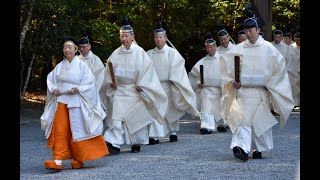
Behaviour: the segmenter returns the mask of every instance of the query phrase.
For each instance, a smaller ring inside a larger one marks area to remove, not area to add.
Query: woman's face
[[[67,59],[70,61],[74,58],[78,49],[78,47],[71,41],[66,41],[63,46],[63,51],[64,55],[66,58]]]

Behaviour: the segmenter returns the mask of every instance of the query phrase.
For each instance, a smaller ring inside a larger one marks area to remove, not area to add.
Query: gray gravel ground
[[[225,133],[215,133],[208,135],[200,135],[199,131],[200,121],[192,119],[189,115],[185,115],[180,121],[180,130],[178,133],[178,142],[170,143],[168,138],[161,139],[160,144],[154,145],[147,145],[141,146],[141,153],[130,153],[130,146],[121,146],[121,154],[108,156],[94,161],[87,161],[84,168],[76,170],[71,169],[70,160],[63,161],[63,170],[55,173],[47,171],[44,166],[44,161],[52,158],[51,149],[47,148],[47,142],[42,131],[40,129],[40,123],[39,118],[41,114],[41,108],[35,111],[22,110],[20,116],[20,179],[24,180],[28,179],[33,180],[42,179],[47,180],[51,179],[58,180],[62,179],[71,180],[113,179],[118,180],[127,179],[150,180],[166,180],[170,179],[197,180],[208,179],[221,180],[245,179],[256,180],[294,180],[299,179],[300,175],[299,169],[300,155],[300,112],[293,112],[285,127],[281,130],[278,124],[273,127],[274,149],[263,154],[263,159],[256,160],[249,157],[249,161],[243,162],[235,158],[230,148],[231,134],[230,130]]]

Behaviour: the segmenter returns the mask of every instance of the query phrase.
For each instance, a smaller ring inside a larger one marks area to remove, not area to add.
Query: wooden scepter
[[[204,79],[203,70],[203,65],[200,65],[200,82],[203,86],[204,83]]]
[[[240,57],[238,56],[234,56],[234,61],[235,75],[235,82],[239,83],[240,81]]]
[[[108,61],[108,66],[112,81],[113,84],[116,84],[115,76],[112,62],[110,61]]]

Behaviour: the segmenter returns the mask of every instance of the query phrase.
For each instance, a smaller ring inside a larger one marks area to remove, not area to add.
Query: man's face
[[[163,35],[155,35],[154,38],[155,43],[158,48],[158,49],[162,49],[163,48],[165,44],[167,39],[165,35],[161,34]]]
[[[214,55],[216,51],[216,45],[205,45],[206,50],[208,54],[208,55],[213,56],[214,56]]]
[[[274,40],[275,44],[279,44],[283,38],[283,36],[281,35],[274,35]]]
[[[131,44],[133,41],[133,35],[131,33],[125,32],[121,32],[120,34],[120,38],[121,44],[127,48],[129,48]]]
[[[253,44],[255,43],[258,38],[259,34],[258,34],[260,30],[256,27],[252,27],[252,28],[245,29],[245,33],[247,37],[248,40]]]
[[[227,35],[226,36],[220,37],[218,37],[218,38],[220,45],[224,47],[225,48],[227,48],[229,44],[230,37]]]
[[[288,45],[292,44],[291,43],[291,38],[287,36],[285,37],[283,37],[283,41]]]
[[[79,50],[83,56],[87,56],[87,55],[89,52],[91,48],[91,46],[88,42],[88,44],[80,44],[79,46]]]
[[[246,35],[241,35],[239,36],[238,37],[238,43],[240,43],[246,40],[247,39]]]

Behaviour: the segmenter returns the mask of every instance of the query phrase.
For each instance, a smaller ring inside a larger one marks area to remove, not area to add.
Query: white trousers
[[[148,126],[146,126],[132,134],[129,133],[128,129],[125,124],[124,121],[119,121],[111,130],[110,128],[106,130],[104,136],[104,140],[110,143],[114,146],[120,148],[120,145],[126,144],[128,145],[139,144],[143,144],[145,145],[149,143],[148,128]]]
[[[217,121],[215,119],[213,114],[209,113],[201,113],[200,121],[201,120],[200,128],[205,128],[209,130],[216,131],[218,126],[223,125],[225,125],[223,119],[221,119]]]
[[[232,149],[236,146],[240,147],[248,154],[254,151],[255,150],[260,151],[258,152],[268,151],[273,148],[273,144],[272,129],[272,127],[259,137],[256,136],[254,132],[252,127],[244,126],[240,126],[235,132],[232,136],[232,139],[230,148]]]
[[[175,122],[169,123],[166,119],[165,121],[162,125],[160,124],[155,120],[150,124],[149,125],[149,137],[157,138],[164,137],[168,136],[171,132],[174,132],[179,131],[179,120],[173,121]]]

